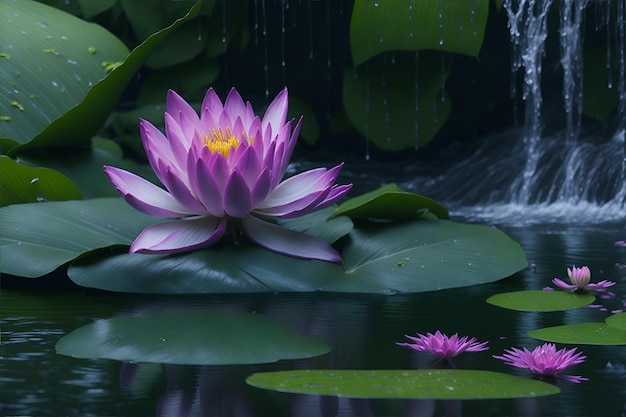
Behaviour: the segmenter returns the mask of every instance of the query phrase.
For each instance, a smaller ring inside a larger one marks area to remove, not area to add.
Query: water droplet
[[[34,184],[38,182],[39,180],[39,178],[34,178],[29,182],[32,184]]]
[[[162,337],[160,339],[161,342],[166,342],[166,338]]]

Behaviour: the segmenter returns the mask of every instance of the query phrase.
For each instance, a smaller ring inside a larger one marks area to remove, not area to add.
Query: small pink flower
[[[615,284],[615,282],[606,280],[599,281],[598,283],[591,283],[591,271],[587,266],[579,267],[573,266],[573,269],[567,269],[568,276],[572,284],[569,284],[558,278],[554,278],[552,281],[556,286],[562,289],[574,291],[577,290],[602,292]]]
[[[532,352],[525,348],[521,349],[516,348],[506,349],[504,355],[493,355],[494,358],[502,360],[507,364],[512,366],[529,370],[537,375],[546,376],[552,376],[572,382],[578,383],[589,379],[581,376],[565,375],[559,374],[568,367],[584,362],[586,358],[581,352],[576,352],[576,348],[557,350],[555,344],[550,343],[546,343],[535,348]]]
[[[395,343],[400,346],[405,346],[417,351],[429,353],[437,356],[442,359],[448,359],[456,356],[466,351],[471,352],[483,351],[489,349],[486,346],[488,342],[477,342],[477,338],[459,337],[457,333],[449,337],[437,330],[435,334],[429,333],[425,335],[418,333],[417,337],[406,335],[413,343],[399,342]]]

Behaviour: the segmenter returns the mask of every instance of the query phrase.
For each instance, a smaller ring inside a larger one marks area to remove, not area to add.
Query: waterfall
[[[624,171],[626,166],[625,134],[626,118],[625,58],[625,0],[594,2],[578,0],[503,0],[511,41],[511,94],[523,111],[523,125],[482,139],[479,149],[463,161],[452,166],[440,176],[423,181],[412,179],[403,184],[406,188],[446,202],[453,211],[466,216],[505,222],[534,222],[547,221],[582,222],[624,221],[626,190]],[[596,15],[601,15],[603,21],[596,25],[596,31],[607,31],[606,69],[610,76],[608,88],[614,88],[618,97],[617,113],[606,123],[582,123],[583,101],[583,41],[585,25],[584,17],[594,3]],[[541,85],[547,40],[558,40],[560,57],[550,71],[559,70],[562,77],[561,110],[549,107],[550,122],[562,118],[563,126],[558,130],[545,128],[543,118],[548,117],[542,94],[550,91],[552,102],[556,85]]]

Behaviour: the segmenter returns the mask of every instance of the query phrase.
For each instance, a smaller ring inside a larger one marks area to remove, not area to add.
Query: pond
[[[612,223],[587,226],[542,224],[521,227],[501,226],[506,232],[523,246],[533,267],[493,284],[410,295],[382,296],[324,293],[173,297],[129,296],[80,289],[24,291],[16,282],[5,280],[3,291],[2,356],[0,366],[2,415],[58,416],[149,415],[174,416],[270,416],[287,415],[310,416],[394,415],[537,416],[617,416],[626,414],[626,359],[623,346],[578,346],[589,359],[568,372],[590,378],[579,384],[558,382],[562,392],[556,395],[522,399],[457,401],[449,400],[352,400],[344,398],[296,395],[266,391],[246,385],[245,378],[254,372],[302,368],[325,369],[411,369],[433,367],[432,357],[396,345],[407,334],[440,331],[472,336],[489,343],[489,351],[463,354],[453,359],[453,367],[490,370],[528,376],[490,357],[512,346],[533,348],[541,342],[526,335],[528,331],[549,326],[590,321],[603,321],[611,312],[587,308],[552,313],[520,312],[502,309],[484,302],[490,295],[506,291],[544,288],[555,277],[565,277],[566,266],[587,264],[591,268],[594,282],[605,278],[617,282],[614,299],[597,300],[609,310],[621,308],[626,295],[622,285],[626,279],[626,249],[613,243],[624,239],[623,223]],[[285,360],[265,365],[201,366],[119,362],[107,359],[81,359],[55,354],[55,344],[67,334],[99,319],[141,315],[156,311],[185,311],[191,309],[209,309],[231,313],[253,312],[284,324],[298,334],[312,336],[327,342],[332,349],[329,353],[307,360]]]

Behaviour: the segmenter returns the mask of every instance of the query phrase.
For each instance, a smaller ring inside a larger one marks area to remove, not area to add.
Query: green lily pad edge
[[[559,394],[560,389],[552,384],[503,373],[481,370],[441,369],[401,370],[340,370],[328,369],[316,370],[307,369],[256,373],[249,376],[246,380],[247,384],[262,389],[280,392],[314,395],[322,395],[353,398],[388,399],[494,399],[527,398]]]

